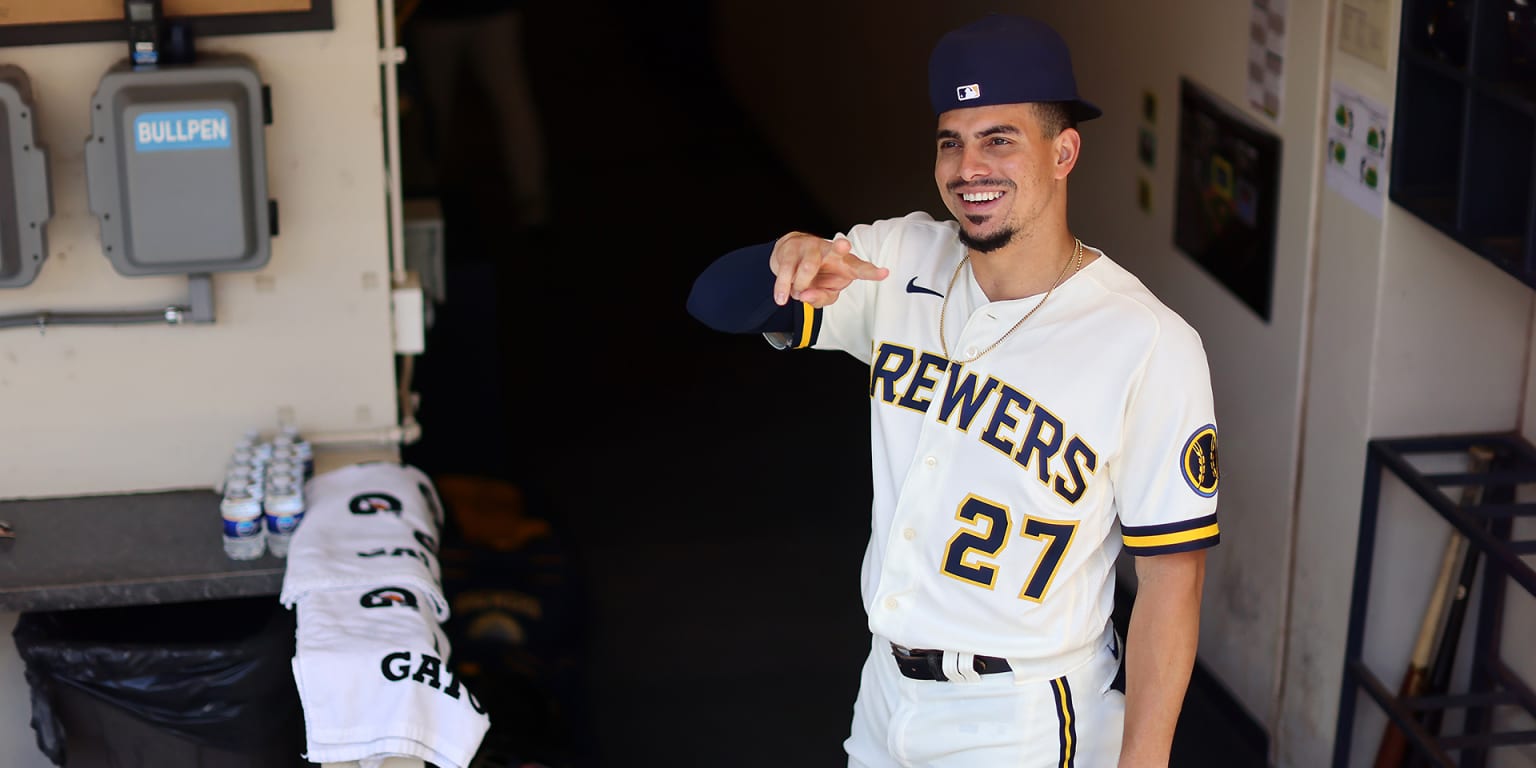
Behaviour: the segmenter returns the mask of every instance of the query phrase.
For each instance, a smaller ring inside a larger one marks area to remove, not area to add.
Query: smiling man
[[[850,767],[1165,766],[1196,651],[1205,549],[1218,543],[1216,430],[1207,362],[1198,335],[1121,266],[1074,235],[1067,223],[1068,180],[1083,148],[1077,124],[1101,113],[1079,97],[1066,44],[1049,25],[1022,16],[990,15],[942,36],[929,58],[929,91],[936,117],[934,182],[953,220],[939,222],[922,212],[855,226],[831,239],[798,232],[724,255],[697,278],[688,302],[691,314],[717,331],[764,334],[776,347],[840,350],[868,363],[873,475],[872,534],[864,556],[861,590],[872,636],[846,748]],[[1134,555],[1139,587],[1124,648],[1125,692],[1115,685],[1123,647],[1111,624],[1116,560],[1123,549]]]

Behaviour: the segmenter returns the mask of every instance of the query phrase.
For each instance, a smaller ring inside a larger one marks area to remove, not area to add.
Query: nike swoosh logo
[[[940,293],[931,289],[916,285],[916,278],[915,276],[906,284],[906,292],[916,294],[927,294],[935,296],[942,297]]]

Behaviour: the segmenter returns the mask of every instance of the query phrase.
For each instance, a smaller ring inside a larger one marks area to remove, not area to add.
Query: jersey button
[[[929,456],[924,459],[924,464],[929,467],[933,467],[937,465],[937,458],[933,456]]]
[[[899,606],[897,599],[893,597],[890,597],[885,600],[884,604],[887,610],[896,610]]]
[[[906,528],[902,534],[904,539],[910,541],[914,540],[916,536],[916,531],[911,528]]]
[[[977,353],[977,349],[974,347],[967,347],[965,354],[968,358],[974,358]]]

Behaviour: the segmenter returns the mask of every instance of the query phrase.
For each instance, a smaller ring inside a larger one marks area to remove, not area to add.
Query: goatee
[[[988,236],[982,237],[975,237],[969,234],[962,225],[959,231],[959,239],[967,248],[978,253],[990,253],[1001,249],[1011,241],[1016,233],[1012,227],[1006,227]]]

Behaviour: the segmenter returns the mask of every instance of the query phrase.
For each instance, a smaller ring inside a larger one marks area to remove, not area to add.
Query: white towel
[[[463,768],[472,760],[489,728],[489,716],[448,666],[452,648],[430,610],[426,594],[395,584],[370,589],[330,590],[306,594],[297,604],[296,654],[292,665],[306,721],[307,759],[317,763],[359,761],[369,766],[389,757],[418,757],[444,768]]]
[[[408,586],[423,593],[439,622],[447,620],[450,611],[442,594],[438,544],[439,528],[443,521],[441,503],[428,477],[416,467],[379,462],[352,465],[318,475],[306,484],[306,513],[291,542],[279,601],[291,609],[301,598],[320,591],[386,585]]]

